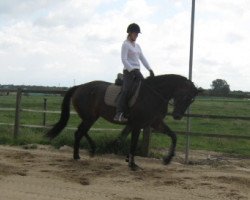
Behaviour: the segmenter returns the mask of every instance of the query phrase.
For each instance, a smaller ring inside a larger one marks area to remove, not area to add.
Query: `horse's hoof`
[[[143,170],[143,169],[134,163],[130,163],[129,166],[132,171]]]
[[[170,163],[172,159],[172,158],[167,157],[163,159],[163,164],[166,165],[170,164]]]
[[[73,158],[75,160],[79,160],[80,158],[80,156],[78,155],[74,155]]]
[[[133,166],[129,166],[132,171],[136,171],[140,168],[136,165],[131,165]]]

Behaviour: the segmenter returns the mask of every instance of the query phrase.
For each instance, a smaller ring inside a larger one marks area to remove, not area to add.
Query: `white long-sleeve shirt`
[[[121,56],[122,62],[124,66],[124,70],[128,70],[129,72],[135,69],[140,69],[140,64],[139,59],[145,67],[146,68],[149,70],[151,70],[149,64],[144,56],[140,47],[137,43],[132,44],[129,40],[125,40],[122,45],[121,54]]]

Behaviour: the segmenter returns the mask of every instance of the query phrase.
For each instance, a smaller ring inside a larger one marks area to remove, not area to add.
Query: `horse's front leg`
[[[113,150],[115,154],[117,154],[121,151],[122,147],[126,144],[124,144],[126,140],[126,139],[131,131],[131,127],[128,125],[126,125],[124,129],[122,131],[120,135],[114,140],[109,143],[108,142],[108,147]]]
[[[126,125],[124,129],[123,129],[121,133],[118,137],[118,138],[113,141],[113,143],[112,141],[110,145],[113,145],[111,146],[115,149],[115,153],[119,152],[118,151],[121,147],[121,146],[125,141],[129,134],[131,130],[131,127],[128,125]]]
[[[137,170],[139,168],[135,163],[134,159],[137,146],[140,132],[140,129],[135,129],[132,131],[131,144],[130,149],[130,153],[128,157],[128,164],[132,171],[133,170]]]
[[[172,159],[175,154],[175,152],[177,140],[176,134],[162,121],[158,123],[156,123],[156,124],[152,126],[155,130],[160,132],[161,133],[166,134],[171,138],[172,142],[170,147],[169,150],[168,154],[163,158],[163,164],[167,165],[168,164],[170,163]]]

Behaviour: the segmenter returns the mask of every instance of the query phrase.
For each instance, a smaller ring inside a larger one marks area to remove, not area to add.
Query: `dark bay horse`
[[[173,105],[174,107],[172,115],[174,119],[178,120],[182,118],[187,108],[194,100],[199,91],[189,79],[179,75],[170,74],[168,75],[162,75],[148,78],[142,81],[140,90],[136,102],[129,110],[128,122],[122,132],[121,137],[125,136],[130,132],[132,132],[130,149],[129,157],[128,155],[129,166],[132,170],[137,168],[134,159],[135,153],[137,146],[140,130],[145,127],[151,127],[156,131],[160,132],[167,135],[171,138],[172,142],[167,156],[163,157],[164,164],[169,164],[175,153],[176,143],[177,140],[176,135],[163,121],[167,113],[169,100],[173,99]],[[47,132],[46,136],[53,140],[64,128],[67,124],[70,113],[70,102],[72,101],[74,107],[79,116],[82,120],[75,134],[74,150],[73,159],[79,159],[79,149],[80,141],[84,135],[91,147],[90,153],[94,155],[96,147],[95,143],[89,135],[88,132],[91,127],[99,117],[102,117],[110,122],[115,123],[113,120],[116,110],[116,108],[105,104],[104,97],[107,88],[111,83],[101,81],[95,81],[70,88],[66,93],[63,100],[61,110],[61,115],[59,120],[52,129]]]

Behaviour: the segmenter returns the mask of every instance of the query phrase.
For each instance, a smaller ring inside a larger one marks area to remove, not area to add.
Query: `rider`
[[[151,68],[143,54],[141,49],[140,47],[136,42],[139,33],[141,33],[140,28],[137,24],[133,23],[127,27],[127,34],[128,32],[127,38],[123,43],[121,50],[121,56],[122,62],[124,66],[123,72],[124,76],[123,77],[123,83],[121,93],[118,101],[117,106],[116,114],[114,118],[114,121],[123,122],[127,122],[127,118],[124,115],[124,111],[126,110],[127,106],[128,99],[129,93],[133,87],[134,84],[139,81],[143,79],[144,79],[143,76],[140,71],[140,64],[139,59],[145,67],[149,70],[150,74],[150,76],[154,76],[154,74]]]

